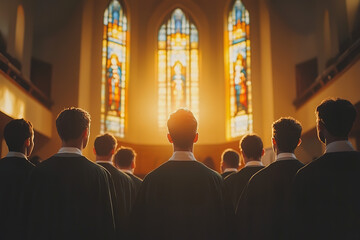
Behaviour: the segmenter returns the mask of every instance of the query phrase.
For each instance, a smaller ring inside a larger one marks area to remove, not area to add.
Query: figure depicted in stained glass
[[[124,137],[125,123],[125,114],[126,74],[126,57],[127,19],[124,10],[121,5],[117,0],[112,0],[104,14],[104,30],[102,62],[103,62],[102,80],[101,91],[102,91],[101,100],[102,104],[101,109],[101,133],[109,132],[118,137]]]
[[[159,127],[165,127],[167,116],[172,112],[181,107],[185,107],[191,109],[196,116],[198,115],[198,33],[196,27],[180,8],[176,8],[160,28],[158,35],[158,66],[159,102]]]
[[[252,116],[251,93],[250,66],[250,50],[249,27],[249,14],[240,0],[236,0],[229,14],[228,21],[229,47],[230,67],[229,71],[230,89],[230,114],[229,118],[230,134],[231,137],[236,137],[252,131]]]

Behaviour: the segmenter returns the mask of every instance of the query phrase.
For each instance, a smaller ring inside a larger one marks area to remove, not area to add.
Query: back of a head
[[[240,148],[241,150],[247,158],[256,160],[260,160],[261,157],[263,152],[263,143],[260,137],[254,134],[248,134],[243,137],[240,142]]]
[[[221,158],[222,158],[223,163],[225,163],[227,167],[232,168],[238,168],[239,166],[239,154],[235,151],[232,149],[226,149],[223,153]]]
[[[287,117],[285,118],[281,118],[273,123],[272,127],[273,131],[273,136],[275,140],[278,147],[278,150],[282,152],[294,152],[295,148],[298,146],[299,140],[301,136],[302,128],[301,124],[298,121],[291,117]]]
[[[115,137],[112,134],[106,133],[105,134],[97,136],[94,142],[94,146],[96,153],[96,155],[101,156],[107,156],[115,149],[117,145],[117,141]]]
[[[336,99],[327,99],[323,101],[316,109],[316,113],[318,118],[325,126],[325,127],[330,134],[335,137],[347,138],[351,130],[357,114],[355,107],[347,100],[338,98]]]
[[[120,147],[120,148],[116,153],[114,156],[114,163],[117,167],[126,169],[131,167],[131,165],[134,160],[136,156],[136,155],[135,151],[131,148],[127,147]]]
[[[86,128],[89,128],[90,124],[90,117],[89,113],[84,110],[80,108],[76,108],[72,107],[70,108],[64,109],[63,111],[58,114],[56,121],[56,125],[58,133],[62,141],[67,141],[77,139],[79,138]]]
[[[24,144],[25,140],[33,136],[33,128],[32,123],[23,119],[14,119],[16,120],[12,120],[5,126],[4,131],[4,135],[5,141],[8,147],[9,151],[20,151]]]
[[[192,146],[197,132],[197,121],[191,111],[184,109],[178,109],[177,111],[171,114],[169,119],[168,120],[167,124],[169,133],[175,146],[182,148],[187,148]]]

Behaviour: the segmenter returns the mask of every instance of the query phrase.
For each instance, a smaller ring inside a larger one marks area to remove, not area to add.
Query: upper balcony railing
[[[12,64],[9,59],[2,54],[0,52],[0,74],[3,74],[8,79],[16,84],[27,93],[38,101],[43,105],[49,109],[50,109],[53,104],[53,103],[49,96],[45,95],[39,88],[32,83],[29,79],[22,75],[21,71]]]
[[[360,39],[359,39],[354,43],[342,54],[327,68],[319,75],[315,79],[307,88],[303,91],[298,92],[297,98],[296,98],[293,103],[297,109],[304,104],[314,95],[321,89],[326,85],[333,81],[338,77],[339,77],[341,73],[350,67],[359,60],[360,56]]]

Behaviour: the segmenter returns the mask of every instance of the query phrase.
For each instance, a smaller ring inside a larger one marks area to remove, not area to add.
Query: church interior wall
[[[271,151],[271,123],[282,116],[293,116],[302,123],[305,141],[296,153],[307,162],[319,155],[323,149],[313,133],[315,125],[315,108],[324,98],[334,96],[346,98],[355,103],[360,102],[358,77],[360,73],[359,61],[345,70],[300,107],[296,108],[293,103],[296,97],[295,65],[313,58],[317,58],[319,74],[325,70],[330,61],[337,56],[346,42],[355,40],[359,25],[360,0],[300,1],[243,0],[244,4],[250,13],[251,31],[252,94],[254,123],[253,130],[262,137],[267,150]],[[193,20],[199,30],[199,56],[200,90],[199,141],[195,146],[195,156],[201,161],[211,156],[217,171],[222,150],[228,147],[238,150],[238,142],[240,138],[229,138],[226,118],[227,108],[227,37],[225,32],[228,11],[233,1],[178,0],[174,1],[159,0],[133,1],[123,0],[127,12],[129,29],[127,79],[128,77],[127,120],[125,138],[119,140],[119,144],[131,146],[139,152],[137,173],[143,174],[157,166],[167,159],[171,153],[171,146],[166,139],[166,128],[158,130],[157,73],[157,38],[159,28],[167,15],[176,7],[181,7]],[[22,4],[24,8],[25,24],[22,71],[25,76],[30,77],[31,57],[35,57],[52,64],[52,86],[51,97],[54,103],[50,112],[36,102],[26,107],[29,115],[22,115],[33,121],[35,129],[47,136],[52,136],[50,141],[37,150],[36,154],[45,159],[58,150],[60,143],[56,133],[55,118],[64,107],[79,106],[89,111],[92,116],[90,142],[84,154],[93,160],[92,146],[96,135],[100,133],[101,65],[103,29],[103,16],[108,0],[66,1],[53,13],[42,14],[45,8],[50,9],[57,6],[53,1],[42,7],[38,5],[39,0],[27,1],[0,1],[0,30],[7,43],[9,53],[15,55],[15,35],[17,7]],[[23,94],[16,92],[17,101],[23,101]],[[0,106],[0,111],[6,113],[5,108]],[[46,121],[38,121],[42,115]]]

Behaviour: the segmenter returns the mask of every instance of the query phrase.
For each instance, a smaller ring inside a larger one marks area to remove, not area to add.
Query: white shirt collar
[[[172,156],[169,160],[172,161],[172,160],[179,161],[179,160],[184,161],[196,161],[196,160],[192,152],[186,151],[175,151]]]
[[[326,144],[326,148],[325,153],[338,152],[342,152],[355,151],[355,150],[352,145],[349,141],[343,140],[345,141],[336,141],[331,143],[327,145]]]
[[[281,153],[276,156],[276,161],[285,160],[289,160],[289,158],[293,159],[297,159],[294,153]]]
[[[58,154],[65,153],[70,153],[80,155],[82,156],[82,154],[81,150],[75,147],[61,147],[58,152]]]
[[[246,163],[245,166],[245,167],[252,166],[263,166],[262,162],[260,161],[250,161]]]
[[[24,159],[28,160],[27,156],[20,152],[17,152],[11,151],[5,156],[7,157],[11,157],[26,158]]]
[[[223,172],[223,173],[228,172],[237,172],[237,168],[226,168]]]
[[[126,173],[133,174],[133,170],[125,169],[119,169],[122,171]]]

